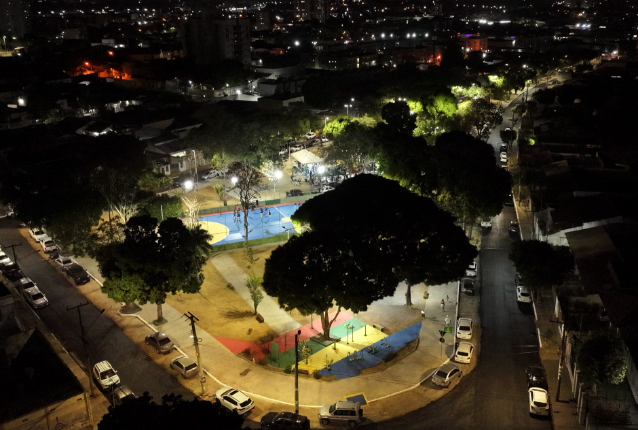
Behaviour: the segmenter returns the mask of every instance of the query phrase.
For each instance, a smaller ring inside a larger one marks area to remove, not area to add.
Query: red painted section
[[[321,322],[320,318],[316,318],[312,324],[313,328],[311,330],[311,325],[310,323],[284,334],[279,336],[272,341],[277,343],[279,347],[279,352],[282,353],[294,346],[294,337],[298,330],[301,330],[300,339],[307,340],[315,336],[320,333],[322,333]],[[346,312],[342,311],[332,325],[334,327],[352,318],[352,316]]]

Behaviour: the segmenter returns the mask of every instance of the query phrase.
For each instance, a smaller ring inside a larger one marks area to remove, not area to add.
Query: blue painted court
[[[294,229],[290,218],[300,205],[294,204],[280,206],[272,206],[264,208],[257,208],[248,212],[248,221],[249,227],[248,240],[259,239],[269,237],[288,232],[293,233]],[[244,212],[240,212],[239,218],[235,219],[233,213],[228,213],[218,214],[201,217],[202,228],[206,229],[212,236],[211,244],[220,245],[244,241]]]

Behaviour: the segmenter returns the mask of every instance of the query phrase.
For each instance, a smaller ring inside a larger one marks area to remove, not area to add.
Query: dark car
[[[67,277],[73,280],[76,285],[82,285],[88,283],[90,280],[90,276],[79,264],[75,263],[68,266],[63,269]]]
[[[467,295],[474,295],[474,281],[468,278],[464,278],[460,280],[461,286],[461,292],[462,292]]]
[[[514,202],[512,194],[509,194],[503,202],[503,205],[508,206],[514,206]]]
[[[279,413],[273,412],[268,412],[261,420],[261,430],[281,430],[285,429],[304,430],[310,430],[310,424],[308,418],[302,415],[289,412],[283,412]]]
[[[291,197],[302,196],[303,194],[303,192],[301,190],[297,189],[293,189],[291,190],[286,192],[286,197]]]
[[[506,153],[508,149],[507,148],[507,144],[501,144],[500,147],[500,152],[502,153]]]
[[[511,220],[509,226],[509,231],[513,233],[519,233],[520,231],[520,227],[518,221],[514,220]]]
[[[2,273],[8,280],[12,282],[16,282],[25,277],[18,265],[14,262],[9,263],[2,266]]]
[[[526,370],[526,376],[528,388],[535,387],[542,388],[546,390],[548,389],[546,372],[544,368],[539,366],[529,366]]]

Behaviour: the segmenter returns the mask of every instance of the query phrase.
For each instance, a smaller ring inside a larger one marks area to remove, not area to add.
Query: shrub
[[[321,379],[322,375],[321,376],[320,371],[319,369],[312,371],[312,376],[316,379]]]
[[[284,370],[284,373],[289,374],[293,373],[292,372],[292,365],[288,365]]]

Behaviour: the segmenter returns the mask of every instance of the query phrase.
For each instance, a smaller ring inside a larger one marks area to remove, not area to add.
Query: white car
[[[457,325],[456,337],[460,339],[471,339],[473,332],[473,321],[469,318],[459,318]]]
[[[530,414],[537,415],[547,416],[550,414],[550,410],[549,397],[547,391],[541,388],[533,387],[528,389],[529,399],[529,410]]]
[[[219,176],[219,172],[215,170],[211,170],[204,172],[201,176],[203,180],[208,180],[216,177]]]
[[[463,341],[459,343],[456,352],[454,360],[459,363],[470,363],[473,353],[474,347],[471,343]]]
[[[321,193],[334,190],[334,187],[327,185],[323,185],[321,188]]]
[[[532,299],[530,291],[525,287],[524,286],[519,284],[516,288],[517,300],[519,302],[527,303],[531,303]]]
[[[70,257],[66,256],[59,256],[58,258],[54,259],[54,260],[56,264],[57,265],[62,268],[72,265],[74,262]]]
[[[471,262],[466,270],[466,277],[471,277],[473,278],[477,276],[477,264],[476,262]]]
[[[231,411],[235,411],[240,415],[244,415],[254,408],[254,401],[241,391],[230,387],[226,387],[216,391],[216,398],[220,403],[223,406]]]
[[[20,281],[27,279],[27,285],[30,284],[34,286],[24,288],[23,293],[25,300],[35,309],[44,307],[48,305],[48,301],[46,297],[28,278],[25,278]]]
[[[96,364],[93,368],[93,377],[101,389],[105,391],[111,391],[115,389],[120,383],[120,378],[117,373],[112,366],[108,361],[103,361]]]
[[[500,155],[500,161],[504,163],[507,163],[508,161],[508,157],[507,153],[503,152],[501,152]]]
[[[294,152],[302,150],[304,148],[302,144],[293,144],[290,148],[291,152]]]
[[[30,236],[36,241],[38,242],[43,238],[48,236],[42,229],[38,228],[30,228],[29,231]]]
[[[311,131],[309,132],[305,135],[306,140],[307,139],[311,139],[315,137],[316,137],[316,133],[315,133]]]
[[[45,253],[55,252],[56,251],[60,249],[59,247],[52,238],[47,238],[47,239],[40,242],[41,245]]]
[[[0,251],[0,266],[11,262],[10,258],[4,253],[5,252]]]
[[[322,144],[323,143],[324,143],[328,142],[328,138],[324,136],[322,136],[320,140]]]

